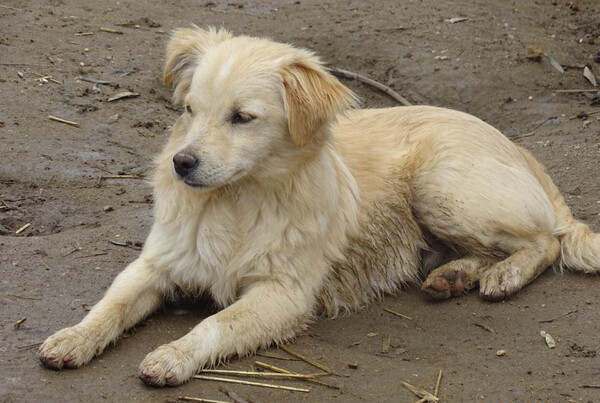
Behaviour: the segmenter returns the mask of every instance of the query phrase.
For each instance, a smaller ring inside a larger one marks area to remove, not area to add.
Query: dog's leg
[[[512,295],[540,275],[545,269],[556,261],[560,253],[560,244],[558,240],[551,235],[540,235],[527,246],[519,250],[504,260],[494,265],[480,276],[480,293],[483,298],[494,301],[503,299]]]
[[[424,282],[421,289],[426,292],[435,299],[446,299],[452,296],[458,296],[462,294],[475,286],[483,272],[489,268],[493,263],[489,259],[473,256],[452,261],[441,266],[431,272]]]
[[[48,338],[41,346],[39,350],[39,357],[43,364],[54,369],[60,369],[64,367],[77,368],[90,361],[95,355],[99,355],[107,345],[117,339],[124,330],[133,326],[152,312],[158,307],[161,301],[161,296],[157,288],[157,274],[149,264],[143,258],[139,258],[128,266],[123,272],[119,274],[101,301],[99,301],[81,322],[75,326],[63,329]]]
[[[146,383],[157,386],[182,384],[191,378],[200,368],[213,365],[222,359],[234,354],[243,355],[251,353],[274,342],[279,342],[293,337],[296,331],[302,328],[309,319],[314,303],[316,290],[303,288],[297,283],[284,284],[273,281],[262,281],[253,285],[238,301],[216,314],[205,319],[190,332],[180,339],[160,347],[146,356],[140,366],[140,378]]]

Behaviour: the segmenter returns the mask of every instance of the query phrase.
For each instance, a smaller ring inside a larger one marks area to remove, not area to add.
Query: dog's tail
[[[596,273],[600,272],[600,234],[594,233],[590,230],[588,226],[580,222],[573,220],[574,221],[566,226],[559,227],[555,233],[560,238],[561,249],[560,264],[561,268],[566,268],[587,273]]]
[[[592,232],[588,226],[574,218],[562,195],[549,176],[542,165],[536,161],[528,151],[519,146],[519,150],[526,161],[531,171],[544,189],[552,204],[557,220],[557,227],[553,234],[560,240],[561,254],[558,263],[560,268],[587,273],[600,273],[600,234]]]

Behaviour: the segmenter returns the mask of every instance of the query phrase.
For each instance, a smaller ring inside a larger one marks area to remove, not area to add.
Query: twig
[[[434,392],[434,396],[437,397],[438,397],[440,385],[442,377],[442,369],[440,369],[437,380],[435,385]]]
[[[413,320],[414,319],[410,317],[402,314],[393,310],[387,308],[383,308],[383,310],[387,312],[402,318],[409,320]]]
[[[525,138],[530,137],[536,134],[536,133],[537,132],[534,131],[524,134],[511,137],[510,138],[511,140],[515,140]]]
[[[291,355],[302,360],[307,363],[315,367],[324,371],[329,374],[333,374],[335,372],[334,371],[310,358],[306,357],[301,354],[294,351],[286,347],[287,346],[280,345],[279,348]]]
[[[132,242],[123,242],[119,241],[109,240],[109,244],[110,243],[117,246],[127,247],[131,248],[135,250],[141,250],[141,247],[139,246],[134,245]]]
[[[85,255],[79,257],[80,259],[82,258],[86,258],[98,256],[106,255],[109,253],[107,252],[99,252],[97,253]]]
[[[109,81],[97,79],[91,77],[83,76],[78,76],[78,79],[82,81],[89,82],[94,84],[105,85],[110,85],[113,84]]]
[[[26,229],[30,227],[31,223],[27,223],[21,227],[16,231],[15,230],[15,234],[17,234],[17,235],[21,233],[26,230]]]
[[[1,5],[0,6],[1,8],[10,9],[10,10],[19,11],[24,11],[21,9],[9,6]]]
[[[538,321],[540,322],[538,323],[550,323],[556,320],[574,313],[578,312],[578,309],[576,309],[563,314],[551,319]]]
[[[582,388],[589,388],[600,389],[600,384],[583,384],[578,387]]]
[[[17,349],[26,349],[38,346],[44,343],[42,342],[36,342],[38,343],[34,343],[21,346],[18,346]]]
[[[14,326],[13,326],[15,330],[18,330],[23,323],[28,319],[25,317],[15,322]]]
[[[557,119],[556,118],[555,116],[550,116],[552,117],[549,117],[544,120],[533,128],[533,132],[534,132],[543,125],[547,122],[553,119]]]
[[[270,378],[289,378],[310,379],[314,379],[314,377],[328,375],[326,374],[296,374],[274,373],[265,372],[245,371],[227,370],[209,369],[205,369],[200,371],[200,373],[208,373],[224,375],[238,376],[242,376]]]
[[[62,255],[62,257],[65,257],[70,255],[76,252],[81,251],[81,248],[74,248],[74,249]]]
[[[594,88],[596,89],[581,89],[563,90],[555,90],[555,92],[560,93],[581,93],[592,92],[596,92],[600,91],[598,88]]]
[[[33,74],[35,74],[41,79],[45,79],[52,82],[59,84],[62,84],[62,82],[53,78],[51,75],[45,75],[37,72]]]
[[[225,378],[208,376],[198,375],[194,375],[193,378],[198,379],[212,381],[217,381],[221,382],[241,384],[245,385],[263,387],[267,388],[278,389],[308,393],[310,391],[309,389],[299,388],[288,386],[277,385],[264,383],[247,381],[234,379]]]
[[[258,353],[255,355],[267,358],[275,359],[279,360],[292,361],[300,361],[299,359],[295,358],[279,356],[265,353]]]
[[[192,397],[186,396],[179,396],[177,400],[188,401],[202,402],[209,403],[229,403],[229,402],[218,400],[209,399]]]
[[[4,294],[7,296],[21,299],[32,300],[42,300],[42,298],[35,297],[31,297],[23,296],[12,294]]]
[[[103,32],[111,33],[116,34],[123,34],[123,32],[118,30],[112,29],[113,28],[100,27],[99,30]]]
[[[47,65],[42,65],[30,63],[22,62],[12,62],[6,63],[2,62],[4,63],[0,63],[0,65],[5,66],[24,66],[41,67],[45,68],[46,67],[51,67],[51,65],[45,64]]]
[[[391,335],[388,334],[386,338],[385,336],[381,339],[383,339],[382,344],[382,353],[387,354],[389,350],[390,346],[391,339]]]
[[[94,32],[82,32],[78,33],[75,33],[74,36],[89,36],[94,35]]]
[[[407,382],[401,382],[402,385],[407,389],[418,397],[426,400],[423,401],[430,402],[438,402],[439,398],[422,389],[410,384]]]
[[[472,324],[482,329],[492,333],[496,333],[496,331],[490,327],[486,325],[477,323],[474,323]]]
[[[100,176],[101,181],[102,180],[109,179],[143,179],[143,177],[139,175],[135,174],[123,174],[119,175],[114,175]]]
[[[583,113],[585,118],[595,114],[600,113],[600,109],[597,110],[593,110],[589,112],[585,112],[585,111],[579,114],[573,116],[569,118],[569,120],[573,120],[577,118],[580,118]]]
[[[133,155],[139,156],[139,155],[134,147],[126,145],[114,140],[107,140],[108,143],[113,144],[126,149],[134,153]]]
[[[236,403],[250,403],[249,401],[243,398],[236,393],[220,385],[219,390],[231,399]]]
[[[412,104],[407,100],[399,94],[389,87],[369,78],[353,72],[337,68],[330,68],[331,73],[336,76],[345,78],[350,79],[354,79],[377,89],[388,95],[401,104],[405,106],[411,106]]]
[[[66,124],[76,127],[80,127],[80,125],[79,123],[67,120],[57,117],[50,115],[48,115],[48,118],[51,120]]]
[[[256,366],[264,368],[275,372],[287,374],[297,374],[297,373],[290,371],[274,366],[258,361],[253,362]],[[315,384],[333,389],[339,389],[339,387],[332,385],[326,383],[316,379],[305,379],[305,381],[310,382]]]

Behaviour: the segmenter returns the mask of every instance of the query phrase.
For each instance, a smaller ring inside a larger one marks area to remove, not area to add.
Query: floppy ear
[[[182,28],[174,31],[167,46],[163,78],[165,84],[173,83],[175,87],[173,99],[176,104],[180,103],[189,90],[194,69],[208,49],[218,43],[233,37],[231,33],[223,29],[217,30],[211,26],[208,30],[204,30],[194,25],[193,28]]]
[[[356,96],[336,78],[326,71],[319,59],[311,53],[306,51],[299,51],[299,55],[290,63],[283,68],[282,75],[285,92],[285,104],[288,116],[288,126],[292,139],[297,146],[301,148],[309,144],[321,127],[334,118],[337,113],[356,106],[357,102]]]

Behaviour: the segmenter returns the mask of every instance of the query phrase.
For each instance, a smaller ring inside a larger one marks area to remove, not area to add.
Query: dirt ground
[[[152,221],[151,189],[143,179],[98,179],[119,174],[149,175],[153,158],[164,143],[178,112],[170,105],[170,89],[161,84],[163,53],[170,29],[191,23],[222,25],[238,33],[265,36],[315,50],[333,66],[356,71],[389,85],[414,103],[444,106],[472,113],[495,126],[528,149],[545,164],[576,215],[600,232],[600,121],[598,93],[557,93],[557,89],[588,89],[592,85],[581,75],[586,64],[600,80],[600,5],[599,1],[503,0],[312,1],[129,1],[53,0],[38,2],[7,0],[0,5],[0,401],[167,401],[182,395],[228,400],[216,383],[196,380],[177,388],[156,389],[145,386],[136,377],[138,363],[154,348],[181,336],[210,312],[197,304],[178,302],[153,316],[84,368],[57,372],[41,368],[36,358],[36,346],[53,332],[79,321],[101,296],[118,272],[139,253],[135,248],[145,238]],[[327,378],[338,390],[292,381],[278,383],[310,388],[310,394],[234,385],[228,387],[249,400],[265,402],[401,402],[418,400],[399,384],[403,380],[431,391],[440,369],[444,370],[439,395],[445,402],[599,402],[600,391],[581,385],[600,385],[600,279],[596,277],[547,272],[508,302],[483,303],[476,293],[441,303],[430,302],[418,289],[409,289],[353,316],[317,322],[292,347],[334,369],[340,376]],[[313,372],[305,363],[264,357],[234,358],[226,368],[248,370],[256,359],[293,370]],[[362,97],[365,108],[394,105],[393,101],[367,87],[346,81]],[[528,45],[538,46],[564,66],[562,75],[545,59],[538,63],[525,57]],[[140,97],[107,102],[109,97],[124,90],[139,93]],[[544,329],[556,339],[556,348],[550,350],[539,333]],[[78,128],[47,119],[49,114],[80,123]],[[413,317],[411,322],[383,311],[384,306]],[[111,85],[86,83],[79,76],[105,80]],[[61,83],[39,81],[37,73],[50,75]],[[16,236],[15,231],[28,222],[32,225]],[[380,352],[389,336],[389,353]],[[467,19],[453,23],[444,20],[456,17]],[[286,356],[282,351],[272,350],[268,354]],[[101,31],[102,26],[121,33]],[[15,322],[27,318],[17,329]]]

